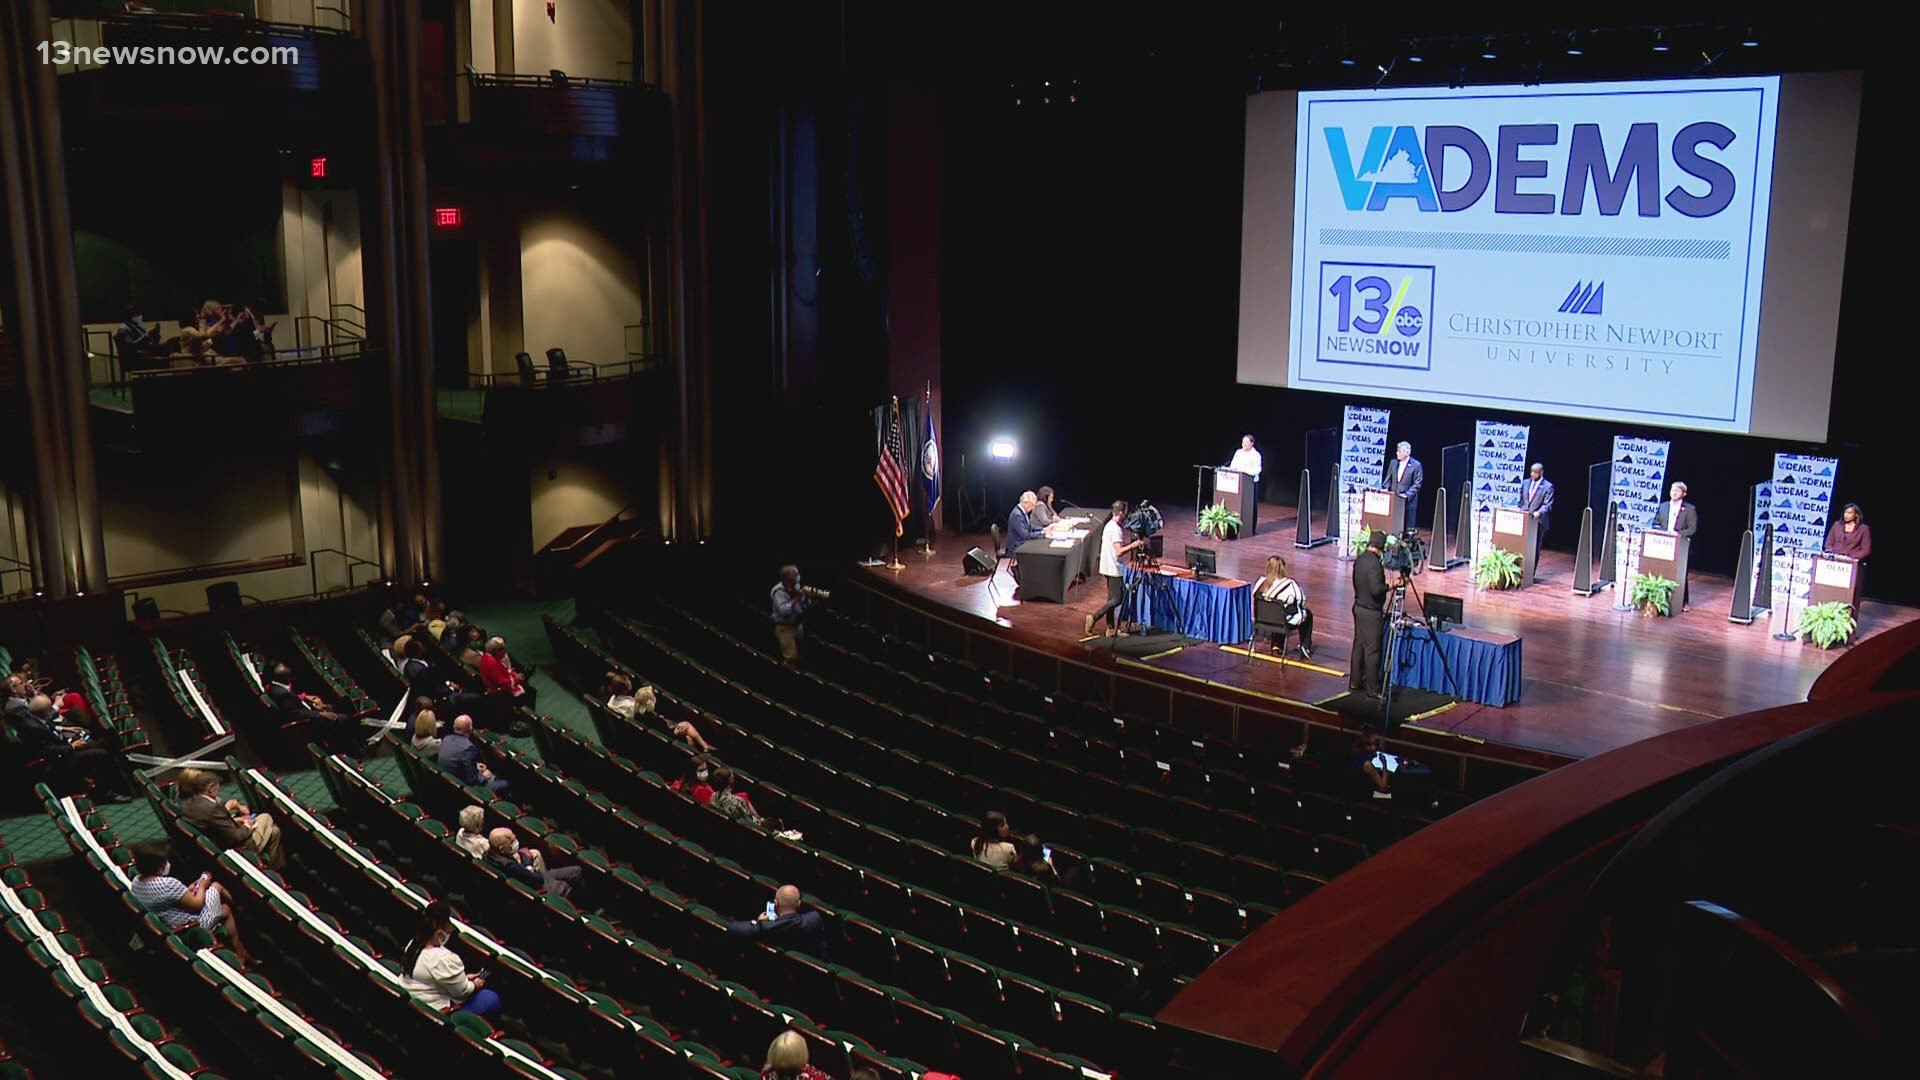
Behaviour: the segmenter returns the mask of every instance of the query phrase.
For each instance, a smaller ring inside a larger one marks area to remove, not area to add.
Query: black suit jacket
[[[1670,530],[1682,537],[1691,537],[1697,530],[1697,509],[1690,503],[1682,503],[1678,523],[1669,523],[1668,519],[1671,513],[1672,501],[1661,502],[1654,519],[1654,528]]]
[[[832,962],[826,934],[827,929],[824,916],[816,911],[801,911],[794,914],[766,920],[736,921],[729,924],[729,935],[762,940],[778,948],[805,951],[827,962]]]
[[[270,682],[266,691],[269,698],[280,712],[291,717],[306,719],[312,719],[318,711],[289,687],[282,684]]]
[[[1353,581],[1355,592],[1354,608],[1356,613],[1364,611],[1382,612],[1387,594],[1387,586],[1380,554],[1369,548],[1356,559],[1353,574]]]

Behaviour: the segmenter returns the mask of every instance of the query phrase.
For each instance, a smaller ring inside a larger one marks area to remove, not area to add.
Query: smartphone
[[[485,980],[491,978],[491,970],[484,967],[469,973],[469,978]]]
[[[1397,772],[1399,761],[1396,755],[1380,752],[1375,755],[1374,765],[1376,769],[1381,769],[1389,773]]]
[[[765,918],[772,919],[776,917],[776,904],[772,901],[768,901],[765,907]]]
[[[1043,861],[1051,863],[1052,855],[1052,850],[1050,845],[1043,845],[1042,852]]]

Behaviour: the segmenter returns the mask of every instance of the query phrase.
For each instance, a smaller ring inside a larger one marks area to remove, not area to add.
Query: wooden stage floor
[[[1520,701],[1503,709],[1463,701],[1417,721],[1417,727],[1568,758],[1582,758],[1715,718],[1804,700],[1813,681],[1841,650],[1826,652],[1805,643],[1775,641],[1765,620],[1742,626],[1728,621],[1733,585],[1727,577],[1692,575],[1692,611],[1666,620],[1615,610],[1612,589],[1585,598],[1572,593],[1573,557],[1569,552],[1548,551],[1536,585],[1512,592],[1476,592],[1466,565],[1445,574],[1430,568],[1413,580],[1420,591],[1462,596],[1468,625],[1522,635],[1525,681]],[[1280,662],[1205,642],[1140,661],[1171,672],[1311,705],[1344,693],[1352,632],[1351,563],[1339,558],[1339,543],[1295,549],[1295,508],[1262,503],[1258,536],[1204,545],[1218,549],[1221,576],[1257,580],[1269,555],[1282,554],[1305,591],[1316,621],[1314,660]],[[899,572],[880,567],[867,570],[933,603],[999,624],[1012,639],[1056,653],[1088,649],[1082,638],[1083,617],[1103,603],[1104,589],[1097,580],[1074,587],[1065,604],[1013,600],[1014,583],[1004,570],[993,581],[961,574],[961,554],[971,546],[991,547],[988,537],[947,535],[932,556],[903,550]],[[1920,618],[1920,610],[1867,601],[1862,604],[1860,638]],[[1174,514],[1165,519],[1166,550],[1176,554],[1192,537],[1192,514]]]

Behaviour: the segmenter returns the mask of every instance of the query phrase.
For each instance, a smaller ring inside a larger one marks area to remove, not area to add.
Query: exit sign
[[[434,209],[434,223],[437,228],[458,228],[462,223],[462,212],[460,208],[454,207],[443,207]]]
[[[317,156],[310,159],[310,176],[317,179],[326,178],[327,174],[328,159],[324,156]]]

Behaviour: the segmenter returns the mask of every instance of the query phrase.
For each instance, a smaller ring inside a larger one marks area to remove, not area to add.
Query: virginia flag
[[[919,469],[924,488],[926,511],[930,518],[941,499],[940,457],[931,405],[930,386],[924,398],[925,440],[919,454]]]

